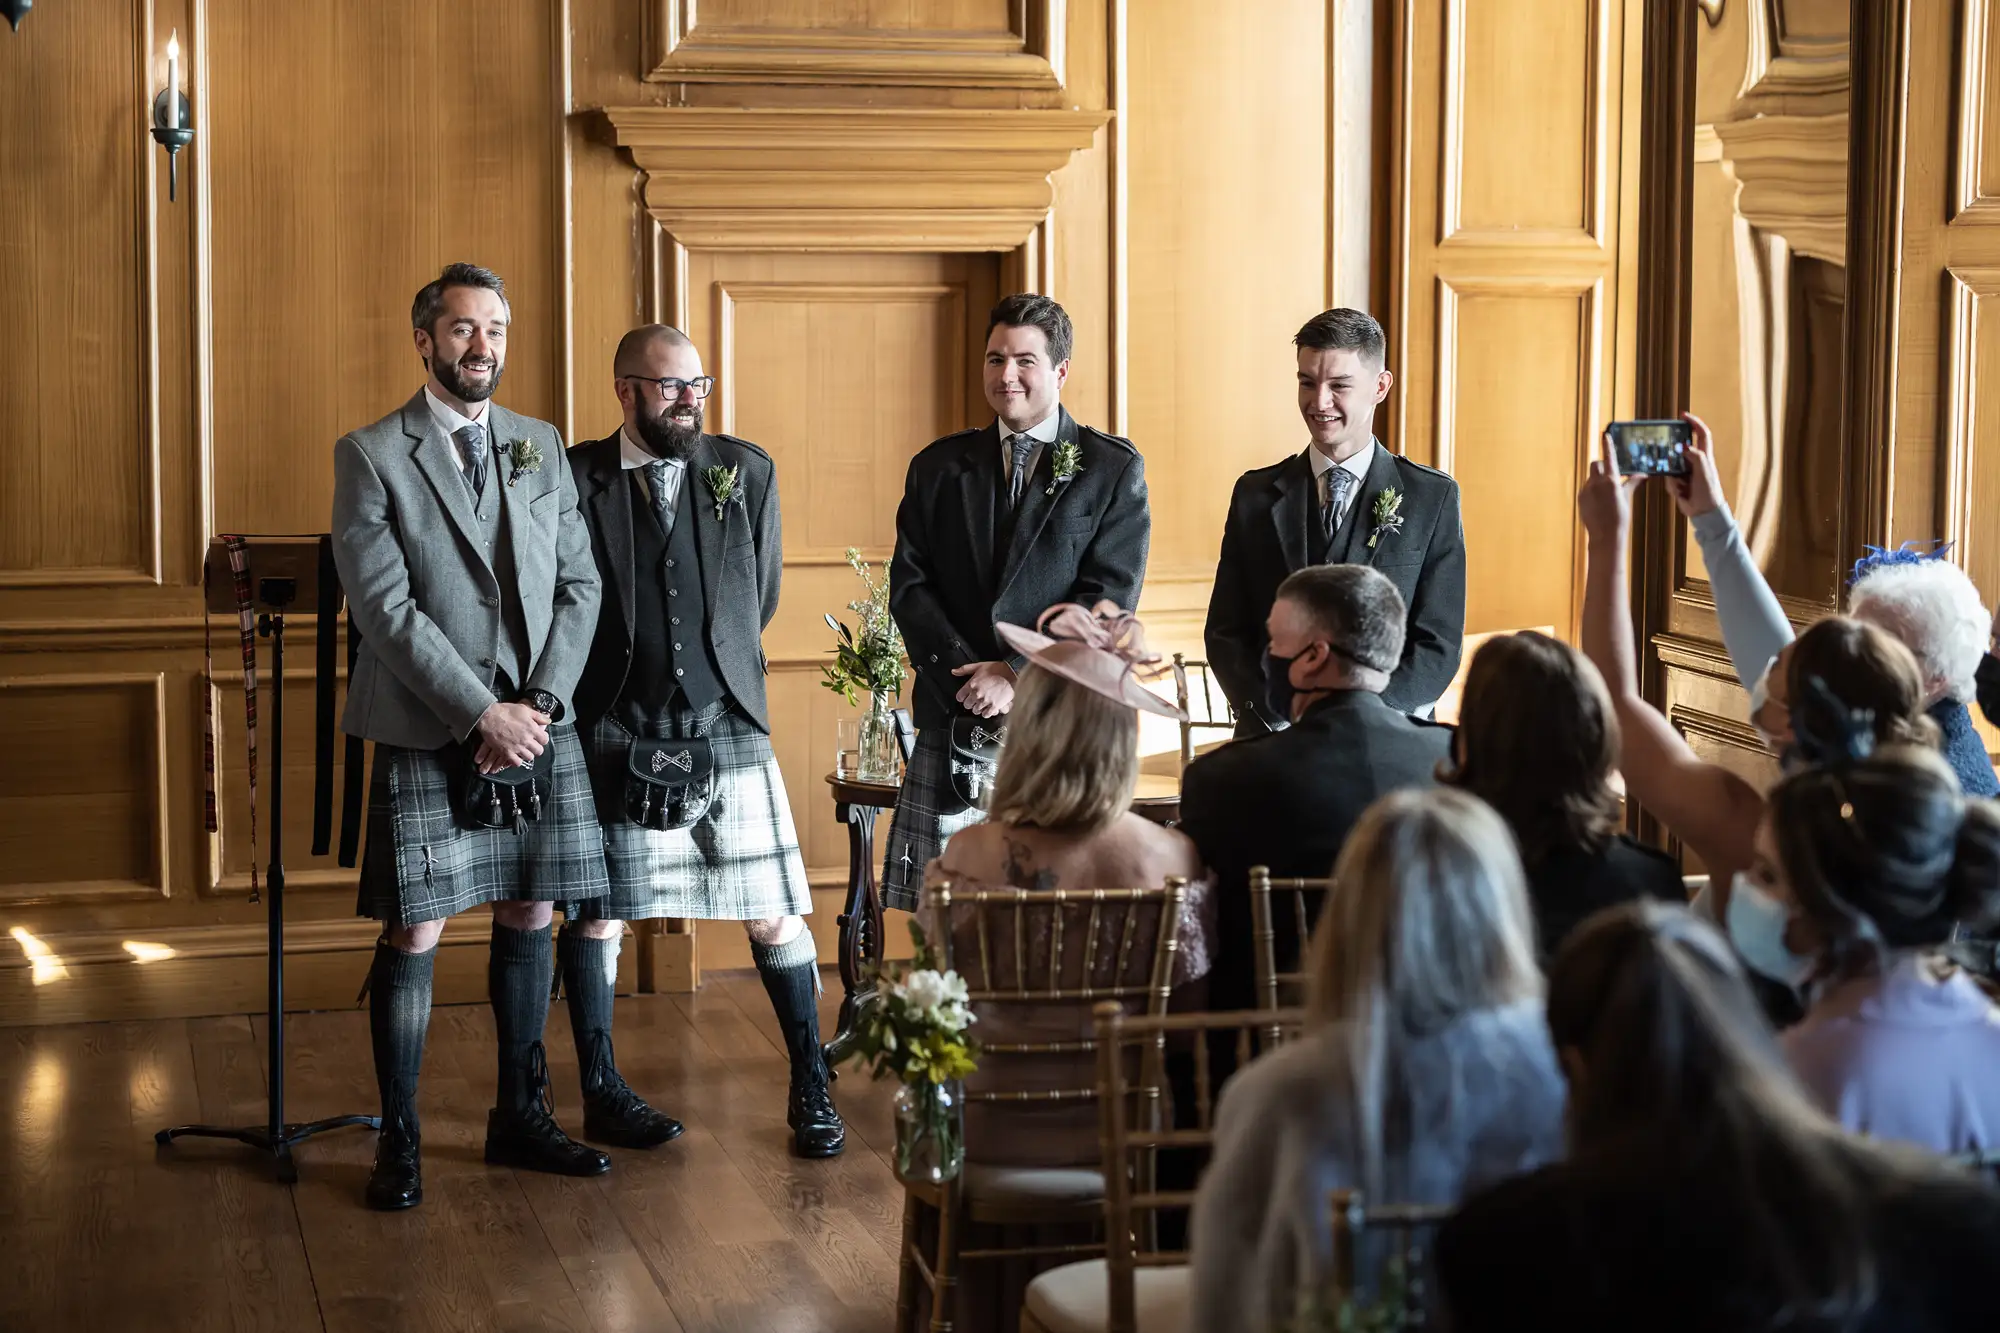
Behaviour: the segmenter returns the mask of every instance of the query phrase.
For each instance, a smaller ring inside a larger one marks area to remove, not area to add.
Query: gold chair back
[[[1267,1011],[1302,1003],[1307,976],[1306,959],[1311,926],[1333,885],[1331,878],[1275,878],[1267,866],[1253,866],[1248,874],[1252,911],[1257,1007]],[[1276,958],[1275,933],[1280,913],[1293,925],[1299,945],[1299,965],[1293,970],[1279,972]]]
[[[1105,1333],[1136,1333],[1135,1270],[1186,1264],[1187,1252],[1161,1249],[1157,1242],[1159,1215],[1191,1209],[1194,1192],[1156,1187],[1155,1158],[1161,1149],[1204,1149],[1213,1145],[1216,1100],[1210,1038],[1233,1034],[1238,1070],[1248,1062],[1270,1033],[1282,1040],[1299,1033],[1305,1017],[1301,1011],[1129,1015],[1115,1001],[1097,1005],[1095,1022],[1102,1146],[1109,1320]],[[1184,1041],[1192,1048],[1192,1127],[1177,1129],[1159,1077],[1166,1043]]]
[[[1199,659],[1190,659],[1176,652],[1172,659],[1177,703],[1183,715],[1180,725],[1180,765],[1183,771],[1194,757],[1194,734],[1197,729],[1217,730],[1233,736],[1238,723],[1233,706],[1213,679],[1209,663]]]

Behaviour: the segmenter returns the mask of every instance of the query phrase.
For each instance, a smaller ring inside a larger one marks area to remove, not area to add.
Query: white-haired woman
[[[1889,632],[1913,652],[1926,679],[1927,713],[1941,728],[1940,750],[1968,796],[2000,797],[2000,782],[1966,705],[1977,693],[1976,679],[1993,622],[1970,578],[1938,552],[1919,554],[1906,549],[1895,552],[1873,552],[1855,565],[1849,593],[1849,614]],[[1752,693],[1753,714],[1764,711],[1766,674],[1780,651],[1794,638],[1791,623],[1763,577],[1726,504],[1707,426],[1689,413],[1695,437],[1689,453],[1693,465],[1687,477],[1667,479],[1677,505],[1689,519],[1705,563],[1726,648],[1739,679]]]
[[[1392,793],[1372,806],[1352,833],[1334,869],[1335,887],[1312,937],[1311,1029],[1303,1039],[1245,1067],[1222,1094],[1214,1159],[1198,1190],[1193,1217],[1191,1333],[1284,1329],[1325,1284],[1331,1253],[1329,1191],[1357,1187],[1381,1202],[1444,1203],[1559,1157],[1565,1088],[1547,1031],[1525,877],[1507,823],[1483,801],[1459,790]]]

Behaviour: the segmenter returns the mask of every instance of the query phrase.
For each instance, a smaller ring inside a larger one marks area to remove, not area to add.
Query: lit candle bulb
[[[167,47],[168,62],[167,85],[167,97],[169,113],[169,129],[179,130],[180,126],[180,119],[178,83],[178,62],[179,52],[177,29],[173,29]]]

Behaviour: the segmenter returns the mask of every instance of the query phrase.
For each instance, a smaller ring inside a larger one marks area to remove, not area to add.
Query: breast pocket
[[[1054,520],[1048,526],[1052,532],[1068,537],[1087,538],[1094,534],[1099,524],[1099,518],[1093,514],[1077,517],[1066,517]]]
[[[536,525],[544,525],[552,529],[559,524],[561,508],[561,492],[559,487],[535,497],[530,504],[530,514]]]

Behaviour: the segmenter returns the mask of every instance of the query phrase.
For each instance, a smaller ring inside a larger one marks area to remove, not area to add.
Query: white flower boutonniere
[[[1054,496],[1058,487],[1070,481],[1084,470],[1080,461],[1080,448],[1073,440],[1059,441],[1055,446],[1052,458],[1054,473],[1052,483],[1046,488],[1046,495]]]
[[[540,444],[532,439],[518,439],[505,446],[512,462],[507,484],[511,488],[522,478],[540,470],[544,460]]]
[[[741,496],[738,486],[739,469],[735,466],[724,467],[718,465],[705,468],[702,473],[703,479],[710,491],[713,500],[715,517],[719,522],[724,516],[725,506],[733,502],[741,503]]]
[[[1372,511],[1374,525],[1367,543],[1368,548],[1375,549],[1382,536],[1400,532],[1405,520],[1400,512],[1403,496],[1395,488],[1387,488],[1378,493],[1374,499]]]

